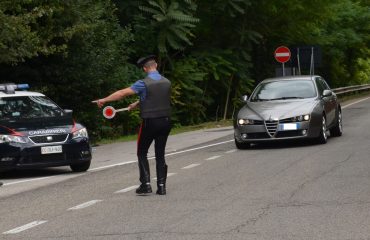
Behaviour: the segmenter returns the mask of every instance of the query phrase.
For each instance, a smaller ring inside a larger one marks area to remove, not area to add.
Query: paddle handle
[[[128,111],[129,109],[127,106],[126,108],[116,109],[115,112]]]

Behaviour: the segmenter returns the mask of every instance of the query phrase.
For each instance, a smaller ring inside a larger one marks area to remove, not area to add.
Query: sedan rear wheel
[[[322,116],[322,120],[320,133],[318,139],[317,137],[317,142],[321,144],[323,144],[327,143],[327,132],[326,121],[325,116]]]
[[[235,144],[238,150],[239,149],[248,149],[252,146],[251,145],[250,143],[240,142],[238,142],[235,138]]]
[[[330,128],[330,132],[331,136],[337,137],[342,135],[343,131],[342,115],[340,110],[338,110],[338,113],[336,125],[331,129]]]

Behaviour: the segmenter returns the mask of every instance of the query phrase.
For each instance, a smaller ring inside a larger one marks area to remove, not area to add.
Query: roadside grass
[[[357,100],[362,98],[369,97],[370,95],[370,91],[362,91],[364,92],[360,92],[352,94],[345,94],[344,96],[340,96],[340,94],[338,97],[341,103],[349,102],[353,100]]]
[[[204,129],[216,128],[232,126],[232,120],[230,119],[228,120],[223,120],[219,121],[202,123],[197,125],[173,127],[169,135],[173,135],[191,131],[201,130]],[[101,145],[120,142],[132,141],[137,140],[137,134],[133,134],[135,135],[131,135],[121,136],[117,138],[106,139],[102,139],[96,142],[97,145]]]
[[[224,120],[212,122],[208,122],[196,125],[188,126],[181,126],[172,128],[170,135],[173,135],[191,131],[193,131],[205,129],[216,128],[232,126],[232,121],[233,120],[229,119],[228,120]],[[100,145],[120,142],[124,142],[137,140],[137,134],[133,134],[135,135],[131,135],[121,136],[117,138],[110,138],[102,139],[96,142],[95,144]],[[339,99],[342,104],[346,102],[350,102],[354,100],[359,99],[370,96],[370,91],[363,91],[365,92],[361,92],[352,94],[347,94],[342,96],[338,96]]]

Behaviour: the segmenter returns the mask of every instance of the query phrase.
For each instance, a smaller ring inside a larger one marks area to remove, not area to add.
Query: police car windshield
[[[56,105],[56,104],[46,97],[42,96],[19,96],[15,97],[8,97],[0,98],[0,119],[3,120],[29,119],[40,118],[45,118],[58,117],[63,116],[64,113],[62,109]]]

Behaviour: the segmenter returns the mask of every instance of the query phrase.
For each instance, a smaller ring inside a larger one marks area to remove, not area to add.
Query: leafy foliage
[[[195,5],[190,1],[184,1],[188,4],[185,4],[186,7],[184,11],[180,7],[185,5],[181,5],[178,1],[171,1],[168,3],[164,0],[148,0],[148,6],[141,5],[139,8],[144,12],[151,15],[152,22],[151,20],[152,26],[156,31],[158,37],[157,39],[158,49],[160,53],[166,53],[168,50],[168,46],[176,50],[183,50],[186,45],[192,45],[190,38],[195,36],[191,33],[191,29],[195,27],[195,23],[200,20],[191,15],[191,10],[193,10]]]
[[[48,3],[41,5],[41,1],[2,1],[0,4],[0,26],[1,30],[0,35],[0,63],[11,63],[15,64],[20,61],[36,56],[39,54],[49,55],[59,52],[64,52],[66,48],[65,42],[68,41],[73,33],[74,29],[66,27],[59,28],[58,31],[51,32],[51,29],[46,29],[51,26],[44,23],[58,19],[63,10],[58,8],[52,3]]]
[[[344,0],[333,5],[332,9],[336,14],[327,23],[321,37],[323,39],[322,44],[326,47],[327,51],[326,58],[330,61],[327,61],[327,66],[329,70],[329,77],[336,79],[333,86],[343,86],[353,84],[361,84],[369,82],[370,76],[369,72],[370,40],[370,6],[364,7],[359,3],[348,0]]]
[[[99,1],[94,4],[87,0],[76,1],[62,1],[53,7],[52,15],[47,15],[44,23],[25,25],[26,29],[33,27],[36,36],[48,36],[50,42],[59,42],[58,46],[64,47],[51,47],[54,52],[39,51],[40,56],[36,56],[14,67],[0,66],[0,72],[9,81],[27,81],[35,90],[40,89],[65,108],[73,108],[77,119],[89,127],[94,137],[100,135],[99,129],[103,122],[100,111],[91,104],[92,100],[107,94],[114,89],[121,88],[128,85],[128,79],[132,76],[138,76],[137,72],[132,71],[133,66],[127,63],[129,52],[128,43],[133,39],[130,28],[121,28],[113,14],[114,6],[104,1]],[[39,8],[33,5],[31,9]],[[60,40],[57,36],[64,36]],[[17,53],[19,48],[14,48]]]
[[[144,75],[135,65],[136,59],[147,54],[158,54],[161,72],[172,81],[173,89],[172,99],[174,108],[173,117],[176,125],[185,125],[235,116],[235,112],[241,105],[240,96],[251,92],[256,83],[265,78],[273,76],[278,65],[272,55],[277,46],[320,45],[323,53],[323,65],[315,71],[328,79],[333,88],[353,84],[370,83],[370,12],[368,0],[318,0],[306,1],[292,0],[288,1],[266,0],[255,1],[249,0],[124,0],[63,0],[0,0],[0,80],[8,82],[29,82],[34,90],[39,90],[50,96],[64,108],[73,108],[77,120],[87,125],[92,137],[110,137],[135,132],[140,121],[138,112],[123,113],[109,121],[102,119],[101,110],[91,104],[91,100],[105,96],[118,89],[126,87]],[[112,104],[116,107],[125,106],[138,98],[134,97]]]
[[[179,122],[185,124],[192,124],[200,122],[202,120],[206,119],[205,113],[206,107],[201,101],[203,93],[203,90],[199,87],[202,83],[207,73],[203,71],[203,70],[194,57],[189,57],[175,63],[174,70],[172,74],[172,102],[174,106],[174,110],[176,117],[174,122]]]

